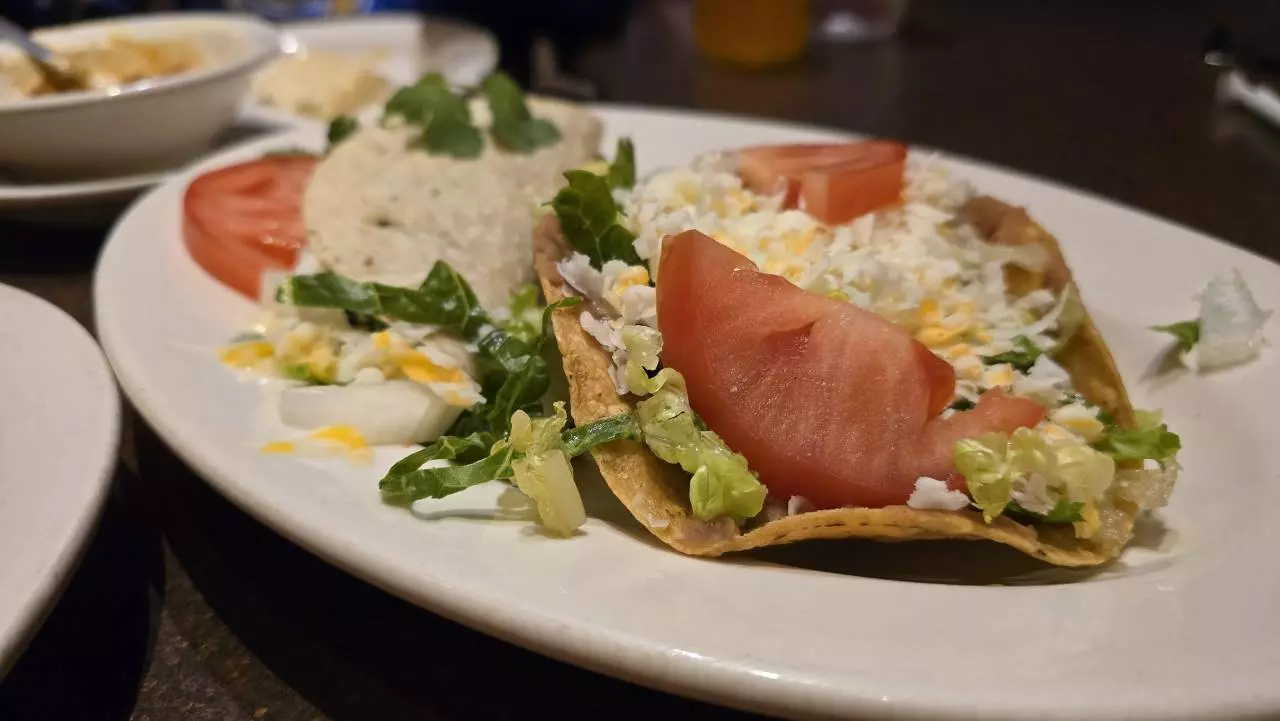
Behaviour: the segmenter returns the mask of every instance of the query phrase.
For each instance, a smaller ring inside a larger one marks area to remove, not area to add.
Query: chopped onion
[[[949,489],[944,481],[921,475],[917,480],[912,493],[906,502],[909,507],[917,509],[944,510],[960,510],[969,505],[970,500],[965,493]]]
[[[438,438],[453,424],[463,409],[448,404],[428,388],[409,381],[395,380],[386,382],[343,386],[311,386],[286,388],[281,393],[281,416],[284,423],[292,427],[308,429],[329,426],[349,426],[359,432],[370,445],[423,443]]]
[[[1230,367],[1252,360],[1259,355],[1263,341],[1262,329],[1271,312],[1260,309],[1238,270],[1213,277],[1202,294],[1199,318],[1200,338],[1195,351],[1195,364],[1199,370],[1212,370]]]

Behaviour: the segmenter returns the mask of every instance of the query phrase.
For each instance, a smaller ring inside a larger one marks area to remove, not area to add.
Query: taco
[[[575,172],[534,232],[535,267],[548,304],[581,295],[585,305],[554,310],[552,320],[569,384],[572,418],[579,427],[627,416],[637,421],[640,438],[602,443],[590,451],[610,489],[648,531],[679,552],[704,557],[809,539],[984,539],[1003,543],[1044,561],[1063,566],[1097,565],[1117,557],[1132,537],[1137,515],[1164,505],[1176,481],[1179,440],[1154,413],[1133,410],[1114,360],[1083,305],[1055,238],[1020,209],[974,193],[932,159],[911,157],[896,143],[881,142],[759,148],[700,159],[689,167],[660,171],[630,189],[610,175]]]

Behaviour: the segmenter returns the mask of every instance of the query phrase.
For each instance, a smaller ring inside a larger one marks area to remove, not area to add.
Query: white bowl
[[[57,48],[76,48],[116,34],[134,39],[188,38],[201,44],[209,64],[193,71],[128,85],[116,92],[92,91],[55,94],[0,104],[0,170],[30,179],[85,179],[164,170],[183,164],[207,150],[213,139],[233,122],[251,81],[252,73],[279,53],[280,37],[275,27],[254,16],[233,14],[171,13],[75,24],[36,32],[37,39]],[[17,49],[0,46],[0,57],[12,56]]]

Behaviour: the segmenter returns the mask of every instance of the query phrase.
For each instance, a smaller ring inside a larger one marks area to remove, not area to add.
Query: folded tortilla
[[[917,510],[904,505],[879,508],[843,508],[805,512],[739,528],[729,517],[704,521],[693,514],[688,498],[689,473],[658,458],[641,442],[617,441],[590,450],[608,486],[639,522],[672,548],[689,555],[708,556],[811,539],[860,538],[887,541],[938,539],[993,540],[1059,566],[1091,566],[1117,558],[1126,543],[1076,539],[1071,524],[1030,526],[1002,516],[987,524],[979,511]],[[618,396],[609,374],[611,356],[579,325],[580,308],[556,311],[552,321],[569,383],[571,414],[578,425],[634,410],[634,398]],[[1049,261],[1043,272],[1032,272],[1010,266],[1005,272],[1010,292],[1020,295],[1042,287],[1062,294],[1073,280],[1055,238],[1031,219],[1025,211],[988,197],[977,197],[959,213],[992,243],[1014,245],[1037,243],[1047,250]],[[1122,427],[1133,427],[1133,411],[1114,360],[1083,306],[1080,326],[1054,358],[1072,377],[1075,389],[1093,403],[1110,412]],[[536,226],[534,241],[535,267],[548,303],[570,296],[556,263],[571,253],[554,216],[548,215]],[[1125,541],[1131,537],[1137,506],[1116,500],[1126,517]]]
[[[403,125],[368,126],[335,147],[319,164],[305,190],[303,210],[309,249],[328,268],[351,279],[417,287],[437,260],[445,260],[468,279],[484,308],[506,306],[514,288],[534,280],[527,261],[537,206],[563,186],[563,172],[589,162],[597,151],[602,130],[601,120],[580,106],[558,101],[530,98],[531,111],[557,124],[562,140],[531,153],[506,153],[487,141],[481,157],[461,159],[426,152],[413,143],[420,129]]]

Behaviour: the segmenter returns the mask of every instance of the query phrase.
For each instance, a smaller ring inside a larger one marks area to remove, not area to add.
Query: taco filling
[[[1018,210],[974,193],[930,158],[916,157],[894,142],[754,148],[655,173],[636,185],[628,146],[622,163],[571,172],[535,237],[535,262],[548,302],[579,296],[584,303],[552,313],[571,388],[571,411],[578,424],[626,421],[635,433],[605,437],[591,450],[611,488],[646,527],[676,549],[703,556],[808,538],[988,538],[1062,565],[1089,565],[1116,557],[1130,539],[1135,515],[1164,505],[1177,477],[1179,440],[1154,413],[1133,411],[1106,347],[1090,321],[1052,237]]]

